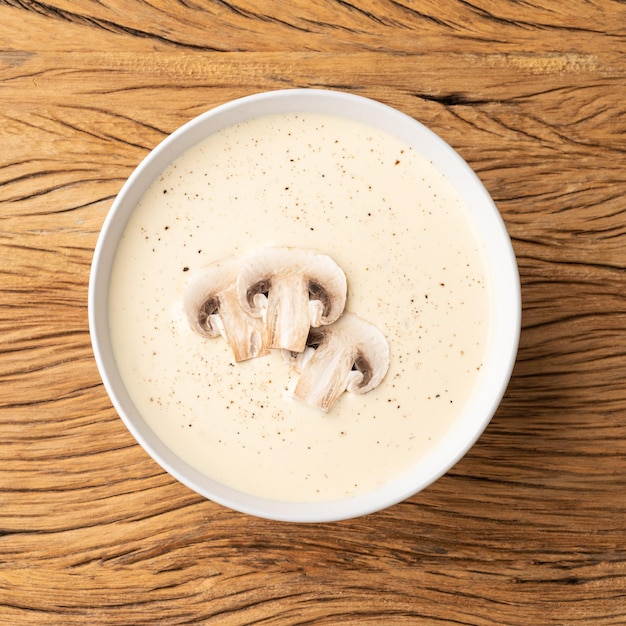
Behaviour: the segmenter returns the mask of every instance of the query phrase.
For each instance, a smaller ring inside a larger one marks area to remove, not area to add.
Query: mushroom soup
[[[316,114],[259,117],[217,132],[183,154],[154,182],[131,216],[116,254],[110,286],[109,311],[113,347],[123,379],[135,405],[159,437],[181,458],[216,480],[248,493],[279,500],[302,501],[332,500],[370,491],[408,470],[437,445],[466,405],[480,371],[488,337],[490,298],[481,246],[468,213],[454,188],[416,149],[371,127],[342,118]],[[278,349],[269,349],[238,356],[222,337],[207,338],[194,330],[185,313],[184,294],[190,282],[220,260],[236,258],[264,248],[302,247],[330,257],[346,274],[345,326],[356,315],[381,331],[388,341],[389,367],[379,386],[363,395],[343,392],[326,413],[292,398],[300,373]]]

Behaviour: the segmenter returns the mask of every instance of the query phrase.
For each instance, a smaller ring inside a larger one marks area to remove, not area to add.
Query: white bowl
[[[94,354],[105,387],[118,413],[134,437],[159,465],[180,481],[203,496],[235,510],[270,519],[301,522],[323,522],[350,518],[380,510],[406,499],[434,482],[463,457],[485,429],[499,405],[508,384],[516,356],[520,329],[521,305],[519,275],[511,242],[497,208],[481,182],[465,161],[445,142],[431,131],[410,117],[381,103],[350,94],[327,90],[296,89],[262,93],[238,99],[213,109],[187,123],[159,144],[140,164],[122,188],[105,220],[94,254],[89,287],[89,322]],[[130,215],[146,190],[159,174],[176,158],[199,141],[228,126],[264,115],[305,112],[338,115],[369,125],[396,136],[418,149],[457,189],[472,214],[484,244],[493,297],[488,349],[478,387],[465,409],[433,454],[417,462],[414,468],[372,492],[339,500],[324,502],[285,502],[256,497],[221,484],[192,467],[173,452],[153,431],[133,404],[118,370],[109,333],[108,304],[110,279],[117,246]]]

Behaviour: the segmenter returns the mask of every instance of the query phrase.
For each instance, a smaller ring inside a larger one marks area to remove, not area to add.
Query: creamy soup
[[[113,345],[120,371],[134,404],[165,444],[191,465],[222,483],[251,494],[288,501],[323,501],[371,491],[410,468],[446,435],[467,402],[483,363],[489,322],[489,294],[482,248],[466,208],[450,183],[412,147],[373,128],[338,117],[304,114],[262,117],[232,126],[198,143],[167,168],[142,198],[128,223],[116,255],[110,289],[110,322]],[[295,374],[278,352],[237,364],[224,338],[205,339],[191,330],[180,301],[186,281],[198,268],[222,258],[276,245],[310,248],[331,256],[348,276],[347,309],[375,324],[388,338],[391,357],[389,371],[379,387],[364,395],[343,394],[327,414],[291,399],[289,389]]]

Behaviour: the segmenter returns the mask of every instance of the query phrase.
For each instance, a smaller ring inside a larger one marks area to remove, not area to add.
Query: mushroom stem
[[[268,344],[270,348],[280,348],[297,352],[302,351],[305,345],[311,324],[311,318],[308,289],[302,276],[298,274],[284,275],[281,280],[275,282],[267,297],[267,304],[264,315],[268,338]]]
[[[308,360],[301,373],[293,392],[293,397],[310,406],[317,407],[326,413],[346,389],[350,381],[355,354],[354,350],[346,346],[334,346],[329,343],[322,348],[318,348]]]
[[[217,323],[220,333],[231,347],[236,363],[260,356],[270,354],[264,338],[264,329],[259,320],[243,313],[239,305],[236,289],[232,287],[222,292],[219,297],[218,319]]]

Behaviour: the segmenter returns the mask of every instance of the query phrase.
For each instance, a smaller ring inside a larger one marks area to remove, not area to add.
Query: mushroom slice
[[[364,394],[378,386],[387,372],[390,360],[388,343],[384,335],[377,327],[356,315],[351,313],[344,313],[336,322],[327,326],[311,329],[307,342],[307,348],[302,353],[283,352],[284,357],[301,373],[292,393],[293,397],[308,405],[315,407],[327,412],[342,393],[346,391],[356,394]]]
[[[264,327],[260,319],[247,315],[239,305],[236,289],[236,279],[240,264],[240,257],[229,257],[201,268],[191,276],[184,289],[183,298],[183,307],[191,328],[200,335],[207,337],[223,336],[231,348],[237,362],[268,354],[269,350],[265,338]]]
[[[329,256],[311,250],[288,247],[266,247],[254,251],[244,257],[237,281],[238,298],[242,309],[249,314],[263,319],[267,333],[269,347],[298,352],[304,351],[310,327],[316,327],[334,322],[342,313],[346,303],[347,284],[344,272]]]

